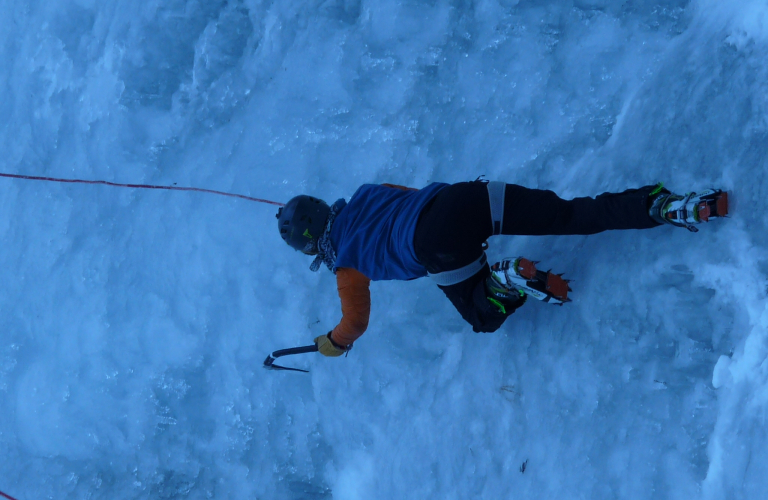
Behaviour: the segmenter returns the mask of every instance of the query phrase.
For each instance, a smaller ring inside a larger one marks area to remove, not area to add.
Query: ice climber
[[[532,295],[544,301],[567,302],[568,285],[558,275],[537,271],[534,263],[525,259],[507,259],[489,267],[485,253],[487,239],[494,235],[588,235],[608,230],[652,228],[666,223],[695,230],[694,224],[727,214],[727,192],[708,190],[698,194],[674,195],[660,185],[564,201],[552,191],[526,188],[518,185],[479,180],[454,184],[433,183],[420,190],[388,184],[361,186],[347,203],[342,198],[330,206],[318,198],[301,195],[290,200],[277,214],[280,236],[291,247],[315,258],[310,267],[315,272],[324,264],[336,275],[338,292],[341,300],[342,319],[332,331],[315,339],[319,352],[327,356],[338,356],[348,351],[367,328],[371,304],[369,286],[371,280],[407,280],[430,276],[476,332],[493,332]]]

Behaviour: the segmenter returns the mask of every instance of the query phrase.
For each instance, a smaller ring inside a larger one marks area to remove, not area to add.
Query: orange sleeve
[[[399,185],[385,183],[381,185],[383,186],[407,191],[418,191],[418,189],[414,188],[407,187]]]
[[[338,268],[336,272],[338,292],[341,300],[342,318],[340,322],[332,331],[331,338],[336,344],[344,346],[353,344],[367,329],[370,313],[370,279],[355,269],[349,268]]]

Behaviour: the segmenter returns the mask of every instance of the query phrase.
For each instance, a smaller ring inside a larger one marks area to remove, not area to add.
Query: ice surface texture
[[[21,499],[95,499],[509,499],[755,499],[767,491],[768,317],[766,311],[768,160],[768,6],[757,0],[660,0],[298,1],[4,1],[0,23],[0,172],[201,187],[284,201],[302,192],[332,200],[350,196],[361,182],[389,182],[420,187],[431,181],[457,182],[479,176],[554,190],[568,198],[664,181],[674,191],[716,186],[732,190],[734,218],[709,224],[697,235],[670,227],[592,236],[493,238],[489,257],[524,254],[574,278],[574,302],[563,308],[529,303],[496,334],[474,335],[430,281],[374,284],[371,327],[347,359],[296,358],[311,374],[267,372],[259,365],[271,350],[308,343],[340,319],[333,275],[308,271],[309,259],[288,249],[275,232],[274,207],[204,194],[145,191],[0,179],[0,488]]]

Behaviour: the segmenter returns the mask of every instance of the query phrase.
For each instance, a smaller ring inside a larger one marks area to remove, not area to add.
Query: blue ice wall
[[[331,200],[350,196],[361,183],[388,182],[413,186],[486,177],[556,191],[566,198],[660,182],[680,192],[714,186],[731,190],[733,218],[708,224],[697,235],[673,227],[584,236],[492,238],[490,258],[524,255],[573,279],[574,302],[561,308],[529,303],[494,334],[474,334],[430,281],[374,283],[371,325],[348,358],[297,357],[293,362],[311,374],[265,372],[260,363],[274,349],[307,344],[341,318],[333,275],[309,272],[309,259],[286,248],[275,231],[274,206],[209,195],[0,179],[0,490],[21,499],[370,499],[421,498],[755,499],[766,491],[768,387],[766,289],[768,258],[766,155],[768,148],[768,6],[757,0],[659,0],[297,1],[5,1],[0,4],[0,172],[217,189],[281,201],[303,192]]]

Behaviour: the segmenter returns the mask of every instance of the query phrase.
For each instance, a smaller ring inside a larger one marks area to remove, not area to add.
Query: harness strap
[[[449,286],[457,284],[471,277],[480,271],[487,262],[486,254],[483,252],[480,258],[461,268],[434,274],[429,274],[429,277],[433,279],[438,286]]]
[[[506,183],[498,181],[491,181],[487,183],[493,228],[493,235],[498,235],[502,233],[504,214],[504,206]]]

